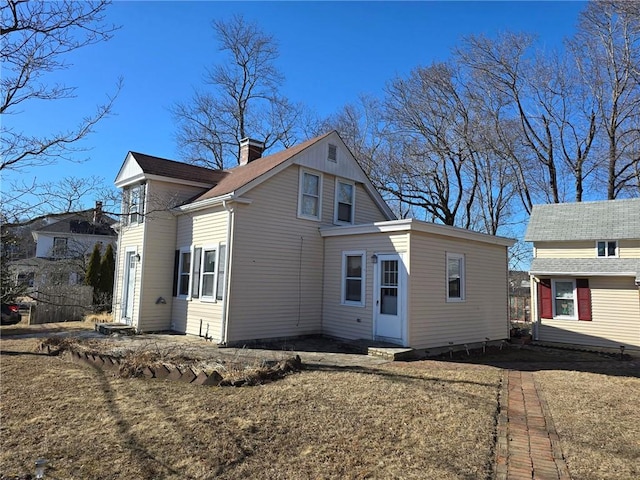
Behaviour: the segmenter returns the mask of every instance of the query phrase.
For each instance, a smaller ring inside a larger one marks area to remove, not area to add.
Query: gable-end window
[[[597,257],[617,257],[618,255],[617,241],[597,241],[596,243]]]
[[[347,223],[352,224],[354,215],[355,187],[354,183],[337,179],[336,180],[336,193],[334,213],[334,223]]]
[[[554,318],[566,318],[575,319],[577,318],[576,291],[575,281],[570,279],[554,280],[552,281],[553,301],[553,312]]]
[[[337,146],[333,144],[328,144],[328,160],[334,163],[337,163]]]
[[[134,225],[143,223],[144,219],[144,207],[146,191],[146,184],[144,183],[126,188],[123,193],[123,224],[128,225]]]
[[[465,258],[463,254],[450,253],[446,253],[446,277],[447,301],[452,302],[465,301]]]
[[[68,251],[68,239],[64,237],[54,237],[53,242],[52,257],[57,258],[66,258]]]
[[[181,251],[179,259],[178,294],[180,296],[189,296],[189,289],[191,270],[191,251]]]
[[[342,263],[342,303],[346,305],[365,306],[365,252],[343,252]]]
[[[300,179],[299,206],[299,216],[307,219],[320,220],[321,216],[321,203],[322,181],[322,175],[313,173],[307,171],[301,170]]]
[[[216,278],[215,274],[216,260],[216,256],[217,254],[216,249],[205,248],[204,252],[202,270],[202,296],[203,298],[213,299],[214,295],[215,282]]]

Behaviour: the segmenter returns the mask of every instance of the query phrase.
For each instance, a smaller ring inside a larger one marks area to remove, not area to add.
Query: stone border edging
[[[142,377],[150,379],[159,379],[208,386],[242,386],[248,384],[247,379],[227,380],[217,371],[207,374],[204,370],[197,373],[190,367],[181,368],[174,365],[163,364],[156,366],[145,366],[142,371]],[[64,351],[47,346],[40,346],[40,351],[50,356],[55,356],[65,353],[71,357],[73,363],[85,364],[93,367],[118,373],[123,365],[121,358],[109,355],[78,351],[71,348]],[[277,363],[263,378],[267,380],[274,380],[294,371],[299,371],[302,367],[301,358],[297,355]]]

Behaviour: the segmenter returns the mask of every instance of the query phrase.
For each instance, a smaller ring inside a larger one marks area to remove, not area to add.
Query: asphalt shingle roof
[[[530,273],[534,275],[570,275],[575,276],[579,275],[588,276],[606,275],[621,276],[626,275],[640,277],[640,259],[630,258],[537,258],[532,260],[530,269]]]
[[[131,153],[142,170],[146,173],[151,175],[155,175],[184,180],[198,181],[215,185],[226,175],[226,171],[217,170],[153,156],[133,151]]]
[[[589,202],[535,205],[533,209],[525,236],[525,241],[556,241],[640,239],[640,198],[631,199]]]

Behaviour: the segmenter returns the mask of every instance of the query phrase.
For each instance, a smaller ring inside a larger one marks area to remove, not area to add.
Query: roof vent
[[[243,138],[240,142],[240,148],[239,165],[245,165],[261,157],[265,147],[263,142],[258,141],[247,137],[248,138]]]

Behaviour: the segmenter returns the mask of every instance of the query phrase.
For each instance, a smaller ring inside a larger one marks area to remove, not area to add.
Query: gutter
[[[227,203],[232,202],[244,204],[248,204],[252,203],[252,200],[239,197],[233,191],[231,193],[209,199],[198,201],[184,205],[175,207],[170,210],[176,213],[184,213],[197,211],[216,206],[222,205],[228,211]]]

